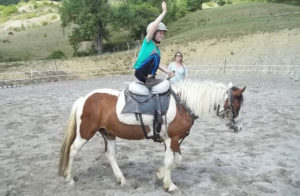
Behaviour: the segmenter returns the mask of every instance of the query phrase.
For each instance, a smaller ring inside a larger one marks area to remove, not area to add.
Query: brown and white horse
[[[141,127],[134,114],[120,114],[120,107],[124,106],[123,98],[117,99],[123,94],[119,91],[111,89],[100,89],[90,93],[85,97],[80,98],[74,103],[67,126],[60,154],[59,171],[59,175],[66,177],[66,181],[70,182],[70,185],[74,183],[71,172],[72,164],[75,156],[84,144],[93,137],[96,132],[100,132],[104,138],[106,155],[112,167],[113,172],[118,182],[123,185],[127,182],[116,161],[116,150],[115,137],[132,140],[139,140],[145,138]],[[239,114],[243,100],[243,93],[246,87],[240,89],[232,86],[231,82],[228,86],[221,83],[209,82],[186,81],[173,88],[180,96],[180,104],[176,104],[174,97],[171,96],[170,104],[167,113],[163,118],[166,121],[160,132],[160,136],[165,145],[165,155],[164,164],[156,173],[158,178],[163,180],[163,185],[166,190],[173,191],[178,187],[172,182],[171,175],[171,171],[175,165],[175,157],[180,159],[181,155],[180,146],[180,140],[187,136],[195,120],[195,116],[200,117],[209,113],[216,112],[217,116],[224,117],[229,120],[234,124],[236,130],[241,129],[234,123]],[[144,122],[148,133],[152,132],[151,127],[153,120],[153,116],[149,115],[143,115]],[[220,113],[219,106],[224,109]]]

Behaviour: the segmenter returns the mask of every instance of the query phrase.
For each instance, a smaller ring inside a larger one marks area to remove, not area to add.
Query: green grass
[[[166,41],[166,44],[174,42],[191,41],[215,38],[217,39],[240,36],[260,32],[272,32],[287,28],[289,29],[296,28],[300,28],[300,6],[296,6],[284,4],[264,3],[245,3],[241,4],[227,5],[226,6],[210,9],[202,10],[189,14],[180,20],[168,26],[169,30]]]
[[[234,38],[239,36],[261,32],[271,32],[286,29],[300,28],[300,6],[295,6],[286,4],[264,3],[241,3],[203,10],[201,10],[188,14],[180,20],[168,25],[169,31],[163,43],[165,45],[175,43],[191,42],[192,41],[210,39]],[[10,37],[11,44],[3,44],[0,42],[0,61],[34,60],[47,58],[53,51],[60,50],[64,53],[67,58],[72,56],[73,50],[68,41],[68,31],[64,34],[59,22],[51,24],[49,23],[42,26],[24,30],[20,29],[20,32],[14,32],[14,36]],[[111,43],[125,43],[129,39],[128,32],[120,31],[111,34]],[[8,31],[2,31],[0,34],[0,41],[8,37]]]
[[[67,57],[71,57],[73,53],[73,49],[68,42],[68,34],[69,32],[66,28],[65,35],[63,34],[63,30],[60,26],[59,22],[51,24],[48,24],[44,26],[33,28],[18,32],[14,32],[14,35],[9,37],[11,44],[1,44],[0,51],[0,61],[4,62],[7,61],[30,60],[43,59],[47,58],[53,51],[57,50],[61,50]],[[0,40],[8,37],[7,31],[0,33]]]

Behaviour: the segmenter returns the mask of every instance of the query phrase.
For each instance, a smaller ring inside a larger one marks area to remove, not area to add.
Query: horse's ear
[[[239,96],[245,91],[246,87],[246,86],[243,88],[239,89],[235,91],[233,91],[233,95],[235,96]]]
[[[232,82],[229,82],[228,85],[228,89],[232,88],[233,86]]]
[[[246,87],[246,86],[243,88],[242,89],[241,94],[245,91]]]

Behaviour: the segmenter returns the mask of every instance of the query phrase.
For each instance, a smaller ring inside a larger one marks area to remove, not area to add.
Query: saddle
[[[163,80],[163,81],[154,86],[150,90],[144,83],[138,82],[134,82],[130,84],[128,88],[124,90],[125,101],[125,105],[121,113],[134,113],[141,123],[144,133],[146,138],[149,138],[146,133],[141,114],[149,114],[154,115],[153,128],[154,134],[152,139],[157,142],[161,142],[159,134],[161,129],[161,126],[163,122],[162,116],[166,114],[169,106],[170,98],[170,82],[167,80]]]

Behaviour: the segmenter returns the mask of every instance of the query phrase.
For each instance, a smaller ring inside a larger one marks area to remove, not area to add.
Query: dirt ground
[[[110,77],[88,80],[64,81],[24,86],[20,88],[12,88],[0,89],[0,109],[2,114],[0,118],[0,195],[16,195],[21,196],[44,195],[152,195],[171,195],[163,190],[161,181],[156,180],[154,173],[163,162],[164,146],[147,140],[137,141],[130,141],[117,139],[117,157],[120,167],[128,181],[128,186],[122,187],[116,183],[110,166],[104,154],[104,143],[101,135],[95,135],[83,148],[75,159],[73,169],[73,173],[76,179],[76,186],[70,186],[65,183],[63,178],[57,176],[57,170],[60,148],[64,132],[64,128],[73,102],[79,97],[85,95],[92,90],[100,88],[124,89],[130,81],[134,80],[133,76],[127,76]],[[173,170],[173,181],[180,188],[173,195],[240,195],[274,195],[293,196],[300,195],[300,118],[299,110],[300,100],[300,87],[299,82],[292,80],[287,76],[273,75],[194,75],[191,70],[190,78],[211,79],[216,81],[227,82],[232,81],[234,85],[247,86],[244,96],[244,105],[241,113],[243,117],[243,130],[236,134],[226,128],[224,121],[215,117],[209,117],[196,120],[190,134],[182,144],[183,162]]]

